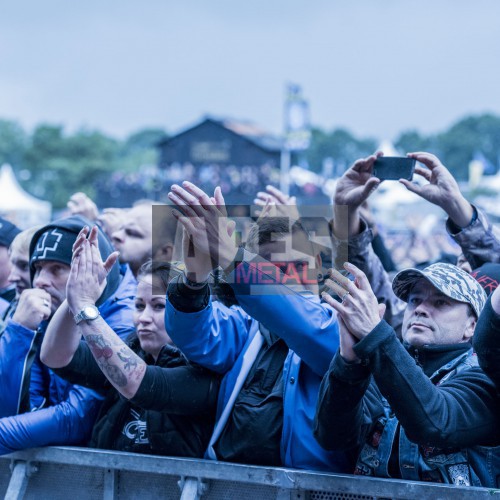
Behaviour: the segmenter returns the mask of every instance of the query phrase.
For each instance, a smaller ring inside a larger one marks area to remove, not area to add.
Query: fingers
[[[184,192],[177,190],[176,193],[180,195],[185,197],[189,204],[194,205],[201,205],[205,210],[209,210],[216,208],[209,196],[202,190],[195,185],[187,181],[184,181],[181,188]],[[220,188],[215,194],[214,192],[214,197],[218,197],[222,198],[221,206],[223,204],[223,200]]]
[[[72,247],[72,252],[74,253],[80,248],[82,244],[87,238],[87,237],[89,230],[88,226],[84,226],[79,233]]]
[[[178,208],[182,210],[182,213],[178,211],[172,211],[173,214],[177,213],[181,216],[185,215],[190,218],[202,217],[204,215],[201,213],[197,213],[200,211],[192,207],[185,201],[183,197],[178,194],[175,187],[173,185],[172,188],[176,192],[169,192],[168,197]]]
[[[371,287],[365,273],[358,268],[354,265],[348,262],[344,263],[344,268],[354,276],[354,283],[359,289],[366,290],[371,290]]]
[[[386,304],[384,303],[380,303],[378,306],[378,310],[379,318],[382,320],[385,314],[386,308]]]
[[[236,222],[231,220],[229,220],[227,226],[227,231],[229,236],[232,237],[233,234],[235,230],[236,226]]]
[[[120,252],[116,251],[112,253],[111,253],[106,260],[103,265],[106,275],[109,274],[109,273],[117,261],[119,257],[119,253]]]
[[[341,303],[336,300],[332,297],[326,292],[322,292],[321,296],[322,296],[323,300],[331,306],[336,312],[340,314],[344,312],[344,309]]]
[[[273,202],[273,197],[268,195],[267,194],[262,192],[258,192],[256,197],[253,201],[254,204],[260,206],[264,206]]]
[[[376,153],[367,157],[362,159],[358,159],[351,168],[352,169],[358,172],[372,172],[374,163],[377,158],[383,155],[382,151],[377,151]]]
[[[363,190],[363,196],[365,200],[377,189],[381,182],[377,177],[370,177],[365,184]]]
[[[407,154],[408,157],[416,159],[419,162],[427,166],[431,170],[437,167],[442,166],[442,164],[438,158],[434,155],[430,153],[424,152],[413,152]]]
[[[175,218],[181,223],[185,231],[190,235],[191,235],[195,232],[195,228],[192,221],[194,217],[189,217],[183,216],[183,214],[177,210],[172,210],[172,213]]]
[[[90,276],[88,275],[92,273],[92,253],[91,246],[88,240],[88,239],[84,242],[83,247],[84,245],[83,251],[81,255],[83,271],[85,274],[85,276]]]
[[[80,272],[80,254],[82,253],[83,249],[83,244],[81,244],[77,249],[76,251],[73,251],[72,260],[70,268],[70,272],[68,280],[68,284],[73,282],[78,276]]]
[[[342,306],[345,299],[345,298],[349,296],[350,292],[345,288],[338,283],[332,280],[326,278],[325,282],[325,286],[326,286],[340,298],[340,303]],[[333,298],[334,302],[336,302]]]
[[[287,195],[285,195],[282,191],[275,187],[271,185],[267,185],[266,187],[266,191],[272,195],[280,204],[291,204],[291,198]]]
[[[94,225],[91,230],[89,235],[88,238],[89,243],[93,246],[98,247],[98,235],[99,229],[97,225]]]
[[[223,216],[227,216],[227,212],[224,198],[220,186],[216,186],[214,193],[214,196],[215,204],[222,214]]]
[[[399,182],[405,186],[408,190],[418,195],[420,195],[423,187],[406,179],[399,179]]]
[[[328,269],[328,273],[335,282],[337,283],[344,289],[350,293],[355,293],[356,289],[356,285],[347,277],[341,274],[338,270],[334,269]]]

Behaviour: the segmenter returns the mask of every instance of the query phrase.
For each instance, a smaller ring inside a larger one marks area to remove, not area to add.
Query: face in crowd
[[[277,218],[273,220],[265,220],[259,225],[255,225],[250,231],[246,246],[249,251],[256,253],[264,259],[276,265],[285,276],[282,281],[289,288],[298,292],[308,291],[314,294],[319,294],[317,278],[321,268],[321,259],[310,240],[306,231],[298,226],[290,227],[290,222],[286,219]]]
[[[112,234],[112,239],[115,249],[120,252],[120,262],[128,264],[136,276],[141,265],[152,257],[152,209],[151,205],[138,205],[127,212],[126,219],[120,228]]]
[[[31,282],[29,262],[29,248],[31,240],[36,231],[41,227],[39,226],[35,226],[23,231],[16,236],[12,242],[9,249],[10,269],[10,273],[8,278],[10,283],[14,284],[16,289],[16,297],[18,298],[25,289],[31,288]]]
[[[38,261],[34,263],[35,272],[33,282],[33,287],[45,290],[51,297],[51,313],[53,314],[66,298],[66,286],[70,271],[70,266],[57,261],[45,260],[47,261]]]
[[[164,318],[166,301],[165,294],[165,286],[160,279],[152,274],[144,274],[139,276],[137,291],[135,301],[134,323],[141,347],[144,351],[152,356],[156,360],[163,346],[172,342],[166,331]]]
[[[476,317],[469,304],[457,301],[442,293],[427,280],[422,278],[415,283],[408,297],[408,305],[405,311],[402,329],[403,340],[409,344],[417,347],[432,344],[455,344],[469,341],[473,335],[476,323]]]
[[[11,269],[11,264],[10,262],[8,249],[5,245],[0,245],[0,288],[6,288],[9,284],[9,277]]]

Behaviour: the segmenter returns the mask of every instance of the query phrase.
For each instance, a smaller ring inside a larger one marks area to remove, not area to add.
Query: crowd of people
[[[228,216],[221,187],[212,193],[184,178],[170,188],[167,205],[141,200],[128,209],[99,208],[85,194],[77,193],[67,202],[70,215],[45,225],[21,231],[5,219],[0,220],[0,306],[3,320],[0,334],[0,454],[38,446],[73,445],[138,453],[200,458],[266,466],[283,466],[317,471],[500,488],[500,287],[500,239],[484,213],[466,200],[448,169],[431,153],[408,153],[419,162],[415,172],[427,183],[399,180],[406,188],[447,213],[446,232],[463,250],[457,261],[438,260],[407,269],[396,269],[373,215],[366,211],[366,203],[381,181],[372,174],[378,153],[356,161],[338,180],[329,216],[325,220],[327,239],[311,228],[292,199],[273,187],[255,194],[256,216],[244,225]]]

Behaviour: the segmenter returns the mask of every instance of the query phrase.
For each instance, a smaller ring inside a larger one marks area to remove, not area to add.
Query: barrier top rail
[[[281,468],[244,465],[196,459],[167,457],[71,447],[48,447],[17,452],[0,458],[4,460],[10,460],[13,464],[24,463],[29,465],[40,464],[56,464],[87,467],[117,471],[157,474],[208,481],[226,481],[261,486],[268,486],[283,490],[293,490],[334,492],[345,495],[365,495],[373,497],[385,497],[403,499],[428,498],[437,498],[457,500],[475,498],[489,498],[493,495],[500,499],[500,491],[483,488],[459,487],[452,485],[367,477]]]

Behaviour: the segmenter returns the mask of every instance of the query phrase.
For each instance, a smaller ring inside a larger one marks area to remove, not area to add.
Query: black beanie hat
[[[0,218],[0,245],[8,248],[14,239],[21,231],[18,227],[9,221],[1,217]]]
[[[75,215],[66,218],[57,220],[41,228],[34,234],[30,244],[29,255],[30,253],[30,269],[31,281],[33,281],[35,272],[34,263],[40,261],[55,261],[63,263],[67,265],[71,265],[72,255],[72,247],[79,233],[84,226],[92,227],[93,223],[87,219],[79,215]],[[117,290],[120,281],[120,269],[117,261],[107,276],[107,285],[101,296],[97,302],[98,307]],[[101,229],[98,233],[98,242],[100,253],[104,261],[114,250],[109,240]]]

